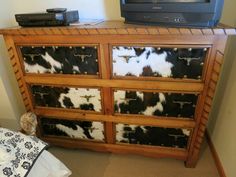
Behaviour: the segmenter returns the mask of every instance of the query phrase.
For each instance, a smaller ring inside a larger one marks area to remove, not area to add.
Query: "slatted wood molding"
[[[7,48],[10,60],[13,70],[15,74],[16,79],[18,83],[18,86],[20,90],[25,107],[27,111],[33,110],[33,108],[32,104],[30,100],[30,96],[27,90],[27,86],[23,76],[23,73],[21,69],[20,61],[18,60],[18,56],[12,38],[5,36],[5,40],[7,45]]]
[[[207,29],[203,28],[204,29],[198,28],[173,28],[149,26],[141,26],[135,25],[125,24],[121,21],[108,21],[104,22],[101,22],[97,24],[93,25],[79,26],[72,26],[56,28],[57,27],[30,27],[24,28],[18,27],[14,28],[0,29],[0,34],[9,35],[236,35],[236,30],[233,28],[225,27],[224,25],[220,25],[216,28]]]
[[[223,55],[221,52],[217,51],[215,57],[214,63],[212,69],[211,75],[208,86],[207,85],[205,89],[206,91],[206,95],[204,95],[204,98],[203,109],[200,115],[200,117],[199,124],[195,130],[196,134],[195,139],[195,141],[192,141],[192,147],[190,151],[191,156],[190,154],[188,157],[189,159],[187,160],[186,165],[188,167],[193,167],[195,166],[197,161],[196,159],[198,159],[201,146],[205,133],[206,128],[213,101],[214,95],[216,90],[217,84],[219,78],[220,72],[223,62]]]

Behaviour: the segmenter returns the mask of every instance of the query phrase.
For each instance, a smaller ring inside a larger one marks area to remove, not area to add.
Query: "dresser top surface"
[[[22,27],[18,26],[9,28],[0,29],[0,34],[5,35],[96,35],[101,34],[103,35],[108,34],[112,35],[113,34],[128,35],[126,34],[133,35],[137,34],[148,35],[236,35],[236,29],[231,27],[220,24],[214,28],[190,28],[180,27],[182,28],[173,27],[153,26],[141,25],[127,24],[122,21],[112,21],[92,20],[84,21],[77,23],[69,25],[71,26],[53,27]]]

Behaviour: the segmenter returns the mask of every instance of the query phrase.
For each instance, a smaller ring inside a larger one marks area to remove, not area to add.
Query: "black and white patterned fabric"
[[[136,125],[120,124],[116,124],[116,142],[118,143],[133,144],[145,145],[166,147],[177,148],[187,149],[189,139],[191,135],[191,130],[182,128],[165,128],[161,127],[145,126]]]
[[[65,74],[88,75],[99,75],[98,62],[98,52],[96,46],[44,46],[46,47],[40,46],[22,46],[20,48],[24,62],[24,68],[26,73],[52,74]]]
[[[153,92],[131,91],[119,90],[114,91],[114,103],[115,113],[126,114],[139,114],[149,116],[157,116],[155,117],[161,116],[168,117],[185,118],[189,118],[194,119],[195,110],[198,98],[198,95],[188,93],[184,94],[178,93],[169,93]]]
[[[36,137],[23,135],[22,133],[14,132],[4,128],[0,128],[0,155],[1,153],[0,161],[0,176],[3,177],[23,177],[27,176],[27,175],[37,159],[43,151],[47,146],[47,144],[37,138]]]
[[[206,56],[208,49],[206,48],[169,48],[147,47],[132,47],[118,46],[113,48],[112,52],[113,68],[113,76],[117,76],[150,77],[163,77],[174,78],[201,79]]]
[[[41,86],[39,85],[32,85],[31,88],[32,93],[34,100],[36,106],[49,107],[60,108],[75,109],[86,110],[90,111],[101,112],[102,110],[101,96],[100,89],[84,88],[62,87]]]
[[[104,125],[102,122],[92,121],[71,120],[55,119],[45,118],[41,117],[40,121],[42,128],[43,133],[45,136],[49,135],[61,137],[69,137],[75,139],[91,140],[95,140],[104,142],[105,141],[104,130]]]

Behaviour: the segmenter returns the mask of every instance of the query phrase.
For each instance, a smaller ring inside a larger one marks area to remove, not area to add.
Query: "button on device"
[[[178,23],[182,20],[179,18],[175,18],[174,21]]]
[[[145,15],[142,17],[145,19],[151,19],[151,16]]]
[[[49,9],[46,9],[46,12],[51,13],[60,13],[65,12],[68,10],[65,8],[53,8]]]

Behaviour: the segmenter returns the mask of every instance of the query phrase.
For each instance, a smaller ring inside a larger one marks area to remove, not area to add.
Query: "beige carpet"
[[[149,158],[141,156],[135,155],[125,155],[106,153],[102,153],[84,150],[76,150],[53,147],[49,148],[49,151],[62,161],[63,161],[68,168],[71,169],[72,173],[71,177],[219,177],[213,159],[209,150],[208,146],[205,144],[202,151],[197,167],[192,169],[188,168],[185,168],[183,161],[172,159],[161,159]]]

